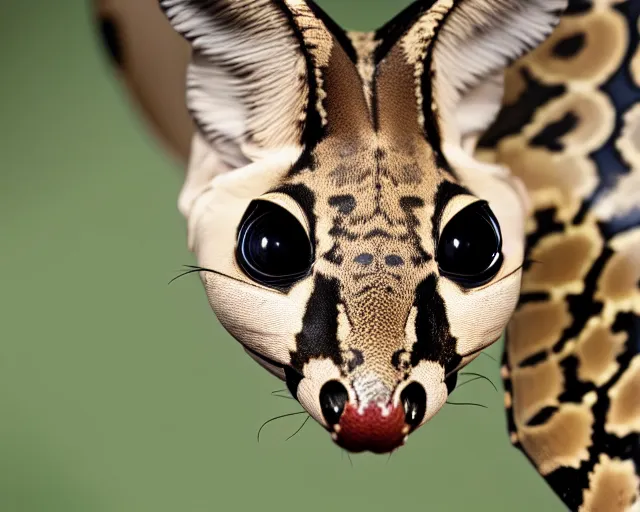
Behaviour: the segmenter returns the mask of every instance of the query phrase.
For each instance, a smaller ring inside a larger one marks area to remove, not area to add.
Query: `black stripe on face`
[[[270,191],[273,193],[281,193],[289,196],[301,207],[309,225],[310,237],[315,246],[317,245],[316,234],[316,218],[314,212],[316,201],[315,195],[310,188],[302,184],[286,184]]]
[[[307,304],[303,320],[302,331],[296,336],[296,351],[291,353],[291,366],[301,373],[304,366],[312,359],[330,359],[340,368],[344,363],[338,339],[338,305],[340,301],[340,286],[338,280],[330,278],[318,273],[315,277],[315,287]]]
[[[436,248],[440,237],[441,225],[444,211],[449,202],[457,195],[472,195],[470,191],[461,185],[447,181],[443,181],[439,186],[435,198],[435,204],[434,213],[432,219],[432,234],[434,245]],[[437,250],[435,252],[437,255]]]
[[[412,347],[411,356],[411,366],[416,366],[422,361],[437,362],[445,368],[445,372],[449,372],[458,366],[463,358],[456,352],[457,339],[451,334],[444,301],[437,291],[437,278],[435,274],[431,274],[417,287],[414,304],[417,309],[417,314],[415,324],[416,336],[417,340]]]
[[[285,380],[287,387],[293,398],[297,398],[297,392],[299,384],[303,377],[302,375],[291,367],[285,366],[284,369],[285,376]]]

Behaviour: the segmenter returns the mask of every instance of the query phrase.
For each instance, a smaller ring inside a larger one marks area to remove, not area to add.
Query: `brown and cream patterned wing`
[[[189,43],[174,31],[159,7],[157,0],[93,0],[94,13],[103,45],[115,74],[121,81],[135,111],[140,114],[153,134],[170,154],[183,165],[188,160],[194,129],[193,123],[185,105],[185,73],[190,57]]]

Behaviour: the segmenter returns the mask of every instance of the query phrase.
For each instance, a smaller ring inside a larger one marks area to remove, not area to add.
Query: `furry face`
[[[274,164],[240,169],[234,177],[219,176],[194,204],[194,231],[199,264],[211,271],[202,273],[210,303],[225,327],[263,364],[285,378],[290,391],[319,423],[355,438],[343,442],[348,449],[386,450],[394,448],[408,433],[433,416],[446,401],[448,389],[455,386],[456,372],[499,337],[515,306],[519,292],[522,247],[505,245],[502,237],[514,236],[523,225],[512,214],[500,220],[487,203],[451,179],[447,171],[437,166],[426,143],[411,160],[394,148],[358,147],[344,165],[294,168]],[[374,419],[356,427],[363,432],[347,432],[334,410],[357,417],[365,412]],[[332,161],[318,152],[312,160]],[[377,422],[381,432],[369,428]]]
[[[162,0],[161,5],[174,28],[190,42],[193,52],[187,83],[187,103],[199,131],[193,142],[190,167],[179,205],[188,219],[190,246],[196,254],[210,304],[224,326],[260,364],[285,381],[292,394],[313,417],[330,431],[334,440],[349,451],[388,452],[403,444],[408,434],[433,417],[444,404],[460,369],[500,337],[517,304],[524,253],[524,224],[528,206],[520,185],[504,168],[479,162],[471,157],[477,137],[493,119],[501,103],[503,66],[550,32],[559,2],[434,2],[418,2],[373,35],[345,33],[311,2]],[[505,20],[522,24],[522,34],[501,33]],[[469,31],[471,21],[481,29]]]
[[[570,510],[638,510],[638,391],[639,237],[637,132],[640,96],[638,23],[640,0],[585,2],[526,2],[481,0],[419,1],[380,30],[370,33],[343,32],[310,1],[162,1],[170,25],[155,0],[97,0],[103,36],[125,81],[156,130],[184,160],[191,153],[188,177],[179,204],[190,223],[189,242],[206,268],[199,268],[215,312],[256,361],[287,382],[290,391],[342,446],[350,450],[390,451],[436,412],[455,383],[457,371],[500,334],[520,287],[518,306],[508,323],[501,376],[510,442],[528,458]],[[537,264],[526,265],[519,285],[526,209],[526,251]],[[502,97],[502,67],[514,58],[505,73],[506,88],[499,116],[492,122]],[[527,186],[528,198],[519,182],[498,166],[477,161],[505,164]],[[551,36],[538,45],[562,10],[562,20]],[[189,61],[189,81],[183,75]]]

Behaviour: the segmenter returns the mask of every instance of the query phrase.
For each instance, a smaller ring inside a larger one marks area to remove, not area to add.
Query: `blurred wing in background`
[[[190,57],[190,46],[171,26],[155,0],[95,0],[95,10],[104,45],[110,54],[112,64],[116,67],[135,108],[139,108],[150,127],[176,159],[185,167],[189,156],[194,127],[185,104],[185,76]]]

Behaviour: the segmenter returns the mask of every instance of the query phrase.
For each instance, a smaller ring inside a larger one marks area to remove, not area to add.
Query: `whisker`
[[[346,454],[352,468],[354,467],[352,459],[350,455],[350,453],[345,451]]]
[[[474,377],[456,386],[456,390],[464,386],[465,385],[475,381],[480,380],[480,377]]]
[[[278,390],[272,391],[271,394],[274,395],[278,393],[288,392],[288,389],[280,389]]]
[[[311,417],[309,414],[300,427],[291,435],[284,441],[286,441],[290,440],[292,438],[302,430]]]
[[[297,412],[296,412],[280,415],[265,421],[259,429],[257,435],[257,439],[259,443],[260,441],[260,434],[263,428],[268,424],[279,419],[302,414],[307,414],[307,412],[305,411],[299,411]]]
[[[457,402],[453,402],[447,401],[446,404],[453,405],[463,405],[474,406],[483,408],[488,409],[488,408],[486,405],[474,403],[470,403],[462,402],[464,403]]]
[[[296,399],[290,396],[288,396],[282,395],[274,394],[271,396],[283,399],[295,400]]]
[[[202,271],[198,268],[191,268],[190,270],[184,271],[177,276],[172,279],[168,282],[168,285],[170,285],[175,281],[181,278],[194,273]]]
[[[498,360],[496,358],[485,352],[481,352],[480,355],[483,355],[489,358],[495,362],[498,363]]]
[[[483,375],[477,373],[469,372],[463,372],[465,373],[460,373],[460,375],[469,375],[474,376],[478,378],[481,378],[489,382],[495,391],[497,392],[498,390],[495,384],[487,377]]]
[[[188,269],[170,281],[169,284],[178,279],[187,275],[194,273],[201,272],[205,272],[224,277],[226,279],[230,280],[235,281],[244,285],[254,287],[262,290],[263,288],[257,284],[224,274],[221,272],[211,269],[203,267],[191,265],[184,265],[185,268]]]

